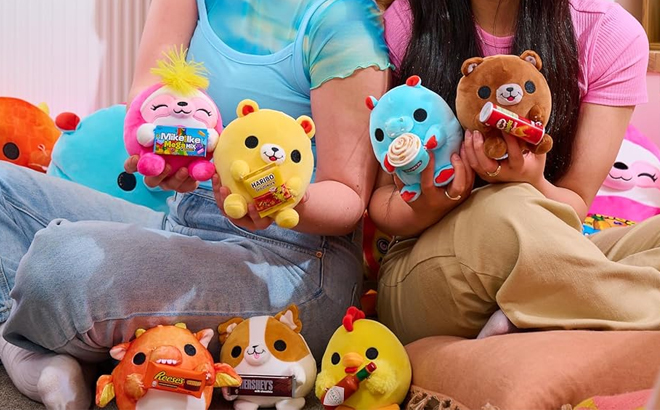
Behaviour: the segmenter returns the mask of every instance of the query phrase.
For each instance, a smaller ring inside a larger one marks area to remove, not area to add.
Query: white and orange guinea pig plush
[[[262,407],[274,407],[279,410],[300,409],[305,406],[305,397],[314,387],[317,371],[316,362],[306,342],[300,333],[302,324],[298,317],[298,308],[292,305],[275,316],[258,316],[247,319],[235,318],[220,325],[218,329],[222,346],[220,356],[225,362],[235,368],[237,373],[245,376],[241,389],[253,387],[250,376],[273,376],[293,376],[292,385],[292,393],[287,396],[268,394],[268,384],[263,384],[264,390],[257,395],[230,395],[227,390],[222,390],[226,400],[234,400],[234,410],[252,410]]]

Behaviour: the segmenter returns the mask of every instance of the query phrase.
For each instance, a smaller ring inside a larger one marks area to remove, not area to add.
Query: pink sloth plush
[[[638,222],[660,213],[660,149],[637,129],[630,125],[627,130],[625,137],[614,164],[594,200],[589,213],[612,216]]]
[[[186,49],[169,51],[164,60],[159,61],[157,68],[152,69],[153,73],[161,77],[161,83],[146,89],[135,98],[128,109],[124,129],[124,141],[129,155],[139,155],[138,172],[145,176],[157,176],[163,172],[167,164],[171,166],[170,176],[180,168],[187,167],[190,175],[194,180],[203,181],[210,179],[216,170],[210,160],[222,128],[222,122],[217,106],[204,90],[208,87],[208,79],[204,76],[205,70],[201,63],[186,61]]]

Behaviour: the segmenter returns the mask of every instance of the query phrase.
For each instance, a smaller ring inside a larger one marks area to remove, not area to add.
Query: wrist
[[[545,196],[547,197],[551,196],[549,194],[555,187],[554,185],[543,176],[541,176],[541,178],[535,182],[531,183],[535,188]]]

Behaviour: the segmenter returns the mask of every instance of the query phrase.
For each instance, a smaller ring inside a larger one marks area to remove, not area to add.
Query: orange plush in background
[[[349,307],[343,321],[343,325],[336,330],[329,342],[321,362],[321,371],[317,376],[315,393],[326,409],[357,410],[397,409],[407,394],[411,381],[411,365],[405,348],[394,334],[385,325],[370,319],[366,319],[364,313],[355,307]]]
[[[147,330],[137,329],[135,340],[112,347],[110,355],[120,362],[110,375],[103,375],[97,380],[96,395],[96,404],[100,407],[104,407],[115,397],[119,410],[151,410],[170,409],[193,410],[209,409],[214,387],[240,386],[241,380],[232,367],[226,364],[216,363],[206,348],[213,336],[212,329],[205,329],[196,333],[190,332],[182,322],[172,326],[158,326]]]
[[[46,172],[50,161],[51,152],[56,141],[60,136],[60,132],[52,119],[48,115],[46,107],[40,108],[20,99],[5,97],[0,97],[0,160],[6,161],[42,172]]]
[[[526,143],[528,149],[537,155],[547,153],[552,147],[552,139],[544,130],[550,116],[552,105],[551,93],[546,80],[541,72],[542,64],[541,58],[533,51],[527,50],[521,56],[497,55],[484,58],[478,57],[470,58],[464,62],[461,69],[463,76],[459,82],[457,90],[456,107],[457,116],[463,128],[471,131],[478,130],[484,137],[484,149],[487,156],[493,159],[501,159],[506,157],[507,145],[500,132],[505,132],[519,138]]]

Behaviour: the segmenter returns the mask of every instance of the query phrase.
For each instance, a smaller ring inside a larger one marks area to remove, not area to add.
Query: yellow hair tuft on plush
[[[161,77],[163,84],[184,95],[192,95],[196,89],[206,89],[210,83],[206,77],[207,70],[201,62],[186,61],[187,50],[182,45],[180,49],[174,48],[164,53],[166,58],[158,61],[156,68],[152,68],[151,72],[157,76]]]

